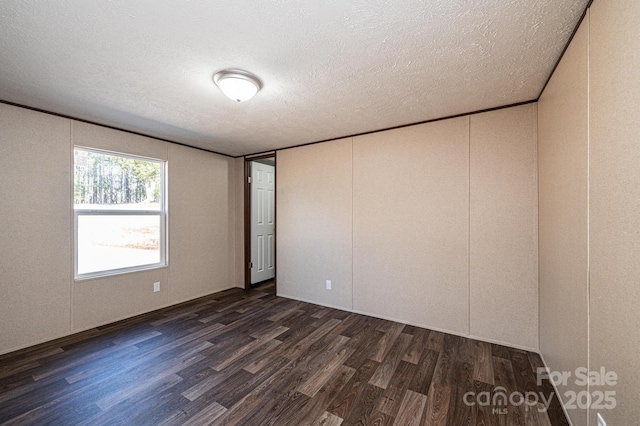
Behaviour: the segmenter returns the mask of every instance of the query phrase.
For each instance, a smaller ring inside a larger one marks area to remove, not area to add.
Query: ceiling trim
[[[590,0],[586,6],[579,20],[566,44],[541,90],[536,98],[528,101],[480,110],[449,116],[428,120],[397,126],[371,131],[350,135],[313,142],[305,143],[277,149],[278,151],[326,142],[352,137],[360,136],[384,131],[396,129],[454,118],[482,113],[507,108],[538,102],[565,54],[577,32],[594,0]],[[238,156],[235,158],[248,157],[263,154],[274,151],[273,150]]]
[[[537,100],[539,100],[554,74],[556,70],[564,56],[577,32],[585,18],[587,14],[587,12],[591,6],[594,0],[589,0],[589,1],[579,20],[565,46],[562,52],[551,71],[546,81],[538,95]]]
[[[560,56],[554,66],[540,92],[536,98],[528,101],[512,104],[476,111],[439,118],[418,122],[382,129],[334,138],[313,142],[300,144],[278,149],[276,151],[284,150],[309,145],[337,140],[346,138],[353,137],[390,130],[422,124],[449,119],[468,115],[472,115],[501,109],[523,105],[538,102],[544,91],[552,78],[554,73],[576,34],[594,0],[590,0],[586,6],[579,20],[565,46]],[[270,151],[254,153],[236,157],[247,157],[255,155],[260,155]]]
[[[537,99],[532,99],[532,100],[505,105],[453,115],[417,122],[375,130],[344,136],[306,143],[299,144],[277,149],[275,151],[280,151],[327,142],[353,137],[361,136],[376,133],[403,128],[440,121],[488,112],[535,103],[539,100]],[[236,157],[237,158],[244,158],[263,155],[274,151],[270,150]]]
[[[537,97],[528,101],[511,104],[480,110],[458,114],[385,128],[349,135],[311,142],[299,144],[277,149],[235,156],[191,145],[149,135],[109,125],[97,123],[92,121],[53,112],[0,99],[0,103],[14,106],[38,112],[99,126],[154,139],[231,158],[244,158],[269,154],[279,151],[289,149],[347,138],[359,136],[423,124],[476,114],[538,102],[540,98],[550,81],[558,66],[584,19],[594,0],[590,0],[582,14],[570,37],[541,90]]]
[[[166,139],[148,135],[143,133],[132,131],[109,125],[97,123],[89,120],[82,119],[67,115],[53,112],[8,101],[0,99],[0,104],[4,104],[38,112],[72,120],[85,123],[120,131],[132,134],[178,145],[203,151],[231,158],[239,158],[236,156],[226,154],[215,151],[178,142]]]

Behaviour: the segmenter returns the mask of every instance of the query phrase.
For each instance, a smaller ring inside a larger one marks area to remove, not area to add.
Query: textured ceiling
[[[380,129],[536,99],[589,0],[257,0],[251,1],[211,0],[1,0],[0,5],[0,99],[232,155],[247,154]],[[212,82],[212,74],[224,68],[240,68],[257,74],[265,86],[253,100],[239,104],[227,99]]]

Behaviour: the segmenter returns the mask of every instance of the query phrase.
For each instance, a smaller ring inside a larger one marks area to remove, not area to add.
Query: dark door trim
[[[248,157],[244,156],[244,263],[243,267],[244,273],[244,289],[248,291],[251,287],[251,270],[250,266],[251,262],[251,187],[249,181],[251,174],[251,162],[257,160],[269,158],[274,158],[274,166],[277,162],[277,151],[272,153],[261,155]],[[275,167],[274,188],[275,186],[274,199],[274,261],[276,268],[274,278],[274,283],[277,295],[277,167]]]

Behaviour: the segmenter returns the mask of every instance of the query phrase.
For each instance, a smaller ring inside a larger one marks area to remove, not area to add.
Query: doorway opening
[[[275,294],[276,268],[276,216],[275,206],[276,196],[275,192],[276,184],[276,157],[274,153],[253,157],[245,158],[245,290],[257,287],[264,288],[270,288],[273,282],[273,291]]]

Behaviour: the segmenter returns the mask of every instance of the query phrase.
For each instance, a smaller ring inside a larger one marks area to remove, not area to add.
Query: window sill
[[[85,274],[78,276],[74,277],[74,281],[77,282],[88,281],[97,279],[108,278],[121,275],[141,272],[145,272],[158,269],[167,268],[169,264],[154,264],[152,265],[148,265],[136,267],[105,271],[98,272]]]

